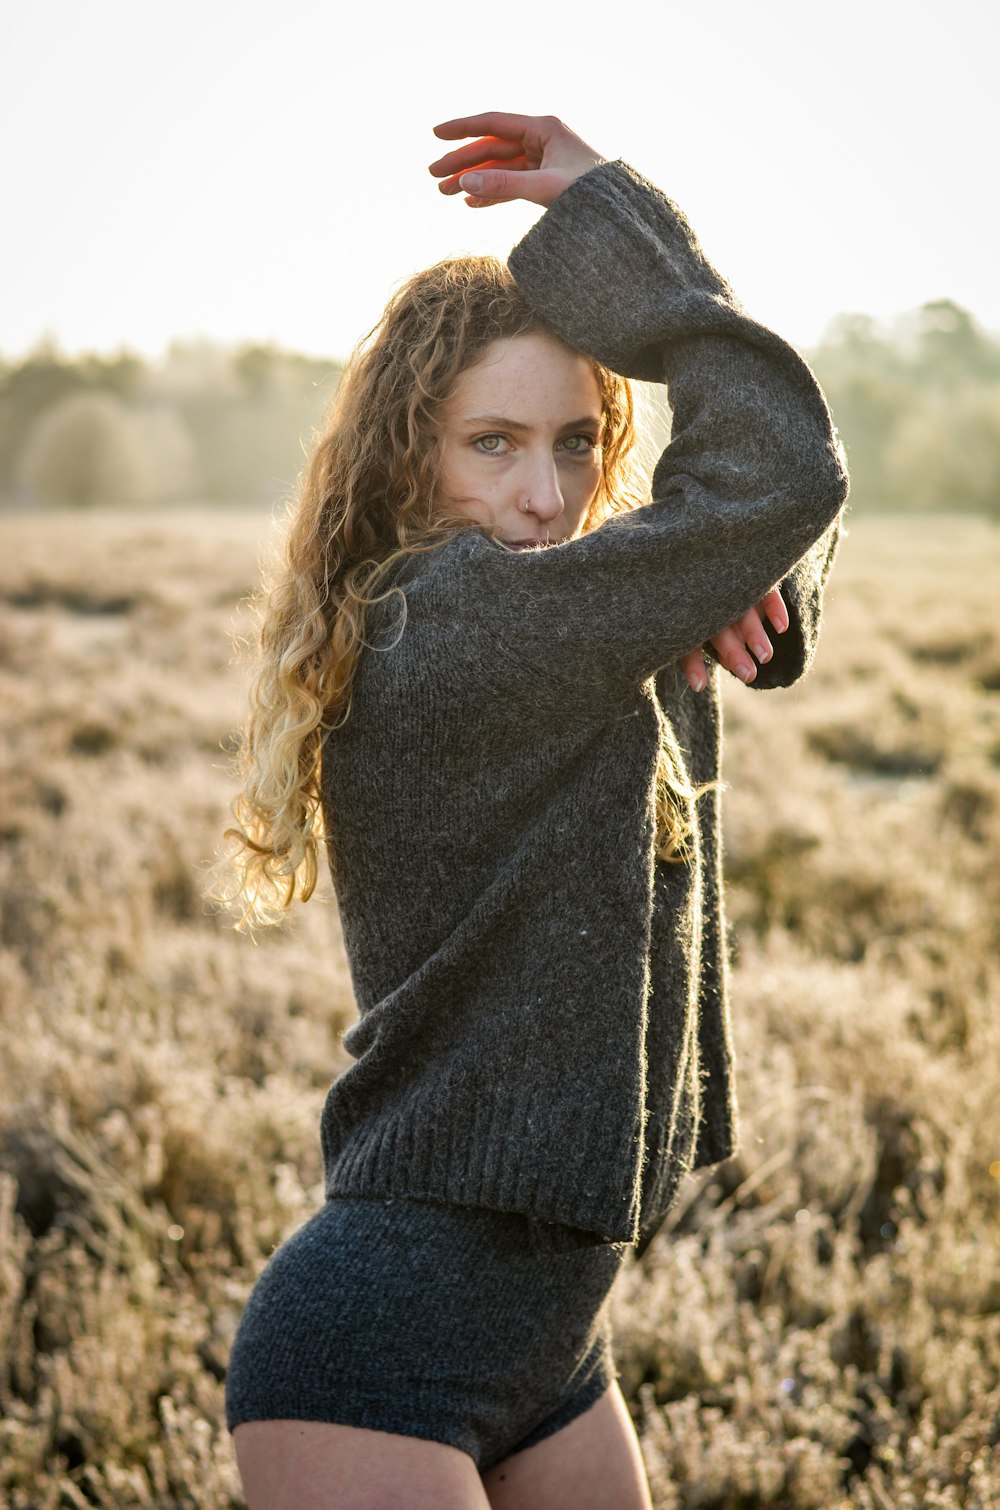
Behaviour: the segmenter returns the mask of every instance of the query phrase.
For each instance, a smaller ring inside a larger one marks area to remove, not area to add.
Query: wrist
[[[551,197],[550,204],[574,183],[596,168],[606,165],[610,161],[596,153],[589,153],[584,157],[579,157],[565,173],[560,175],[562,180],[558,191]]]

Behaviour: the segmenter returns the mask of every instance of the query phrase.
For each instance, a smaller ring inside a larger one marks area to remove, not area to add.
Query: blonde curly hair
[[[286,511],[282,551],[251,600],[259,627],[249,712],[235,762],[240,789],[231,806],[237,825],[226,830],[227,848],[210,868],[205,895],[238,914],[237,927],[280,922],[296,899],[308,901],[317,883],[319,849],[325,838],[319,785],[323,737],[349,719],[354,676],[365,642],[366,611],[394,589],[379,590],[402,557],[437,548],[468,521],[447,513],[438,492],[440,411],[459,379],[492,342],[543,328],[503,263],[487,255],[444,260],[408,279],[393,296],[376,328],[356,347]],[[602,403],[602,476],[583,529],[648,501],[647,469],[636,454],[633,393],[628,380],[594,362]],[[656,776],[657,854],[674,862],[690,859],[692,802],[704,791],[683,781],[662,742]]]

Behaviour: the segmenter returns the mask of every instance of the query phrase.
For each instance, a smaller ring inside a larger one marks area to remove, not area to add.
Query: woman
[[[633,1509],[651,1504],[637,1441],[615,1377],[606,1303],[629,1248],[641,1253],[662,1223],[684,1172],[723,1160],[735,1149],[736,1121],[721,892],[718,662],[759,688],[792,683],[810,664],[848,483],[841,452],[816,380],[790,346],[746,316],[674,205],[625,163],[605,161],[556,119],[489,113],[436,127],[444,140],[478,137],[430,165],[443,190],[478,208],[521,196],[548,208],[508,260],[459,258],[409,280],[350,367],[302,482],[280,575],[268,594],[235,836],[243,919],[272,920],[313,889],[322,839],[334,879],[360,1020],[344,1038],[356,1061],[330,1090],[321,1122],[327,1202],[268,1262],[242,1318],[227,1381],[227,1415],[250,1507]],[[667,382],[675,424],[646,501],[634,491],[630,376]]]

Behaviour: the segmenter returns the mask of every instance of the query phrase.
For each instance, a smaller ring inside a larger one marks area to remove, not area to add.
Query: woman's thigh
[[[234,1450],[249,1510],[398,1510],[489,1510],[489,1503],[472,1457],[455,1447],[422,1439],[336,1424],[294,1420],[272,1420],[240,1424],[233,1433]]]
[[[600,1510],[652,1510],[652,1500],[639,1443],[619,1385],[615,1381],[591,1408],[557,1432],[486,1470],[481,1478],[493,1510]]]

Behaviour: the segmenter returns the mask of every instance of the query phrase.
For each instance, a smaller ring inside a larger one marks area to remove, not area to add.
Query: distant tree
[[[881,334],[873,317],[858,313],[843,313],[830,322],[819,347],[810,356],[824,389],[846,448],[855,497],[873,505],[886,503],[892,487],[886,473],[884,453],[886,438],[909,404],[912,384],[899,348]]]
[[[911,507],[944,508],[986,513],[1000,521],[1000,383],[976,385],[968,383],[946,392],[928,392],[921,394],[895,428],[886,450],[886,467],[893,480],[895,493]]]
[[[273,346],[248,345],[242,347],[235,352],[232,359],[232,368],[244,391],[251,398],[258,399],[266,397],[273,389],[277,370],[281,362],[281,356]]]
[[[232,350],[229,346],[206,337],[173,339],[157,369],[151,386],[157,393],[192,399],[239,396],[240,386],[232,366]]]
[[[855,500],[869,507],[998,510],[995,456],[1000,452],[1000,419],[995,396],[1000,389],[1000,344],[980,327],[970,313],[951,300],[939,298],[899,317],[885,335],[868,315],[847,314],[833,320],[811,357],[845,442]]]
[[[15,363],[7,362],[0,365],[0,490],[13,481],[15,464],[23,447],[24,435],[29,434],[41,416],[69,394],[98,390],[109,391],[126,400],[137,396],[146,378],[146,368],[141,358],[124,350],[112,356],[87,355],[74,360],[63,356],[52,338],[46,337],[36,345],[27,357]]]
[[[1000,378],[1000,354],[970,313],[949,298],[926,302],[916,313],[915,323],[918,346],[918,369],[921,375],[936,384],[949,383],[958,378],[984,379],[994,375]]]
[[[0,383],[0,482],[10,481],[14,464],[24,438],[41,415],[69,394],[82,391],[86,386],[86,380],[80,371],[61,357],[50,341],[38,346],[24,361],[7,368]]]
[[[109,393],[79,392],[62,398],[41,416],[30,433],[18,462],[19,483],[38,501],[81,506],[144,502],[152,496],[154,483],[151,466],[132,418],[119,400]]]
[[[104,357],[91,353],[80,360],[80,370],[88,386],[113,392],[126,401],[139,395],[147,374],[146,364],[135,354],[123,350],[114,356]]]
[[[176,409],[161,403],[140,408],[131,414],[130,419],[142,446],[154,494],[157,499],[168,501],[190,498],[202,492],[204,482],[191,434],[182,416]]]

